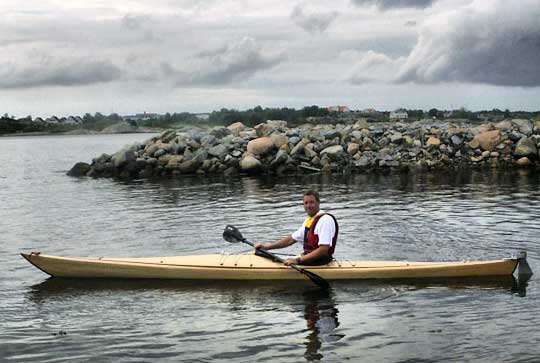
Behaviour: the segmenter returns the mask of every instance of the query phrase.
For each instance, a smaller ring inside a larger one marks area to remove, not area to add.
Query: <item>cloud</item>
[[[426,8],[431,6],[436,0],[351,0],[354,5],[361,6],[375,6],[381,10],[387,10],[395,8]]]
[[[253,38],[248,37],[244,37],[238,41],[231,43],[226,46],[213,51],[199,52],[191,67],[184,69],[179,69],[167,62],[162,63],[162,71],[168,77],[173,77],[175,85],[179,87],[190,85],[223,85],[245,80],[259,72],[270,68],[278,64],[282,60],[282,56],[278,55],[270,55],[264,54]]]
[[[480,83],[503,86],[524,86],[529,87],[540,86],[540,8],[537,0],[522,0],[518,6],[503,0],[488,1],[477,0],[460,8],[431,16],[422,27],[418,41],[404,65],[397,75],[396,80],[400,82],[434,83],[455,81],[459,82]]]
[[[322,33],[326,30],[339,14],[339,13],[335,11],[331,12],[323,13],[311,13],[307,14],[305,10],[301,5],[294,6],[294,8],[290,16],[294,23],[296,24],[306,31],[311,34]]]
[[[27,61],[13,61],[0,64],[0,88],[7,89],[28,88],[44,86],[63,86],[86,85],[97,83],[108,82],[118,79],[122,76],[122,71],[116,66],[109,61],[105,60],[81,58],[63,59],[45,55],[27,54]]]
[[[357,84],[384,82],[391,82],[405,59],[401,57],[394,60],[384,54],[371,51],[359,54],[353,51],[342,55],[343,56],[356,59],[356,62],[346,78],[350,83]]]

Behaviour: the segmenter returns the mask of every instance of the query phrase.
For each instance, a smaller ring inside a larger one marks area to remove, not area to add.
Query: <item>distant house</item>
[[[127,120],[138,121],[146,121],[152,119],[156,119],[161,117],[159,114],[155,113],[149,113],[145,112],[136,114],[134,115],[128,115],[123,117],[124,120],[129,121]]]
[[[196,116],[196,117],[201,120],[208,120],[210,115],[209,113],[199,113],[194,115]]]
[[[350,109],[346,106],[338,105],[336,106],[328,106],[327,110],[330,112],[336,112],[341,113],[350,112]]]
[[[392,111],[389,116],[390,120],[407,120],[408,118],[408,113],[404,110],[395,110],[397,111]]]
[[[33,122],[40,123],[46,122],[40,117],[36,117],[38,118],[33,119]]]

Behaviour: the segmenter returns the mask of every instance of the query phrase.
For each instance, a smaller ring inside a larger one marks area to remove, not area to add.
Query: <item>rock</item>
[[[403,137],[402,133],[398,132],[393,132],[395,133],[390,134],[389,138],[391,143],[395,144],[399,144],[403,141]]]
[[[516,161],[516,164],[520,166],[527,166],[531,164],[531,161],[526,157],[522,157]]]
[[[82,162],[77,162],[67,173],[68,177],[69,176],[77,177],[86,176],[89,171],[91,170],[91,166],[89,164]]]
[[[203,149],[199,149],[193,154],[192,159],[194,161],[199,164],[201,164],[206,160],[208,159],[208,153],[207,151]]]
[[[516,145],[513,155],[516,157],[523,157],[536,158],[538,155],[538,149],[536,144],[532,138],[531,138],[524,137],[520,139]]]
[[[247,130],[245,131],[241,131],[239,132],[239,136],[246,139],[255,139],[257,138],[257,134],[255,130]]]
[[[94,163],[103,164],[110,161],[112,156],[105,153],[104,153],[97,158],[95,158],[91,161]]]
[[[153,155],[155,158],[159,158],[167,153],[166,152],[164,149],[158,149],[154,154],[153,152]]]
[[[273,133],[275,129],[270,126],[270,125],[266,123],[262,123],[255,126],[254,127],[257,137],[265,137],[269,136]]]
[[[433,148],[431,149],[438,148],[441,143],[440,139],[439,139],[435,137],[431,136],[432,137],[429,137],[426,143],[426,146],[429,148]]]
[[[239,136],[241,131],[243,131],[245,128],[244,124],[240,122],[237,122],[227,126],[227,130],[228,128],[234,136]]]
[[[209,135],[210,135],[218,139],[221,139],[227,136],[232,134],[232,132],[229,128],[225,127],[216,127],[212,129],[211,129],[209,133]]]
[[[347,148],[347,153],[352,156],[356,154],[359,151],[360,145],[356,143],[350,143]]]
[[[342,135],[340,131],[331,129],[332,130],[326,130],[322,132],[322,136],[323,136],[325,140],[331,140],[335,138],[340,138]]]
[[[153,156],[156,151],[160,149],[159,148],[158,144],[155,143],[147,146],[145,151],[146,155],[151,156]]]
[[[176,167],[179,172],[183,174],[190,174],[194,173],[197,169],[198,168],[198,164],[196,161],[192,160],[188,160],[180,163]]]
[[[212,135],[206,135],[202,137],[200,141],[202,147],[210,147],[215,145],[219,142],[218,138]]]
[[[123,149],[114,154],[111,158],[112,165],[116,168],[120,168],[124,166],[128,163],[132,161],[134,162],[136,160],[136,156],[135,152],[128,148],[129,149]]]
[[[240,165],[241,170],[249,173],[256,172],[260,171],[262,166],[259,160],[249,153],[246,157],[241,160]]]
[[[226,146],[222,144],[218,144],[218,145],[212,147],[208,150],[208,154],[215,157],[220,158],[218,159],[223,159],[227,154],[229,150],[230,149]]]
[[[533,124],[530,120],[522,119],[514,119],[510,122],[518,128],[519,132],[520,132],[528,136],[530,136],[532,133],[534,125]]]
[[[255,155],[264,156],[275,148],[275,146],[271,138],[269,137],[260,137],[258,138],[250,141],[247,146],[247,151]]]
[[[449,129],[448,127],[447,134],[448,136],[459,135],[461,135],[467,133],[467,130],[464,128],[454,127],[450,127]]]
[[[162,132],[159,137],[163,143],[168,143],[175,139],[176,137],[177,136],[175,131],[173,130],[167,130],[163,132]]]
[[[451,142],[455,145],[461,145],[463,141],[462,140],[459,136],[455,135],[454,134],[451,138]]]
[[[291,156],[299,155],[303,154],[304,148],[305,148],[305,144],[302,142],[298,142],[295,147],[291,150]]]
[[[476,135],[487,132],[493,130],[493,126],[490,122],[489,124],[483,124],[469,129],[469,132],[476,136]]]
[[[270,138],[275,146],[276,148],[280,148],[283,145],[287,144],[289,141],[289,139],[283,134],[279,133],[275,133],[271,135]]]
[[[278,150],[275,157],[271,163],[271,166],[274,167],[285,163],[288,159],[288,154],[282,150]]]
[[[494,125],[495,129],[502,130],[509,130],[512,128],[512,124],[510,121],[506,120],[499,122]]]
[[[369,125],[366,119],[364,118],[362,118],[355,122],[355,123],[353,127],[356,129],[368,129],[369,127]]]
[[[183,155],[171,155],[168,159],[168,161],[166,165],[165,166],[166,169],[180,169],[180,165],[184,162],[184,158]]]
[[[321,155],[325,154],[331,156],[337,156],[343,153],[343,147],[340,145],[334,145],[336,146],[332,146],[328,147],[321,151]]]
[[[469,145],[474,148],[480,147],[484,150],[489,151],[493,150],[501,140],[501,135],[500,130],[490,130],[492,131],[487,131],[476,134],[474,138]]]

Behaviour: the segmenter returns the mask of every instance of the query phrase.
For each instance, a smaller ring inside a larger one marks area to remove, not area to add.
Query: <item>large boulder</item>
[[[289,140],[288,139],[286,135],[279,133],[275,133],[270,136],[270,137],[276,148],[280,148],[283,145],[287,144]]]
[[[131,162],[135,161],[137,157],[134,151],[129,148],[125,149],[123,149],[114,154],[111,158],[112,165],[116,168],[120,168]]]
[[[473,140],[468,144],[473,148],[477,148],[479,147],[486,151],[491,151],[500,143],[501,139],[501,135],[500,130],[490,130],[492,131],[487,131],[476,134]]]
[[[240,162],[240,166],[241,170],[245,172],[252,173],[260,171],[260,170],[262,166],[259,160],[249,153],[247,156],[243,158]]]
[[[441,143],[440,139],[432,136],[430,137],[429,137],[426,143],[426,146],[429,148],[438,148],[441,144]]]
[[[536,158],[538,155],[538,149],[535,141],[531,138],[524,137],[520,139],[516,145],[514,152],[514,156],[517,157],[523,157]]]
[[[70,176],[79,177],[84,176],[90,171],[91,167],[89,164],[82,162],[77,162],[67,173],[67,175]]]
[[[512,119],[512,124],[518,128],[519,132],[520,132],[528,136],[532,133],[534,125],[530,120],[524,119]]]
[[[228,128],[234,136],[239,136],[241,131],[243,131],[245,128],[244,124],[240,122],[237,122],[227,126],[227,130]]]
[[[261,156],[265,155],[271,151],[275,148],[275,144],[274,143],[270,137],[260,137],[258,138],[250,141],[247,146],[247,151],[255,155],[257,155]]]
[[[224,158],[227,154],[229,150],[230,149],[226,146],[222,144],[218,144],[218,145],[212,147],[208,150],[208,154],[219,158]]]
[[[342,146],[340,145],[333,145],[335,146],[330,146],[321,151],[321,153],[319,154],[323,155],[325,154],[331,157],[336,157],[342,154],[343,154],[344,150]]]

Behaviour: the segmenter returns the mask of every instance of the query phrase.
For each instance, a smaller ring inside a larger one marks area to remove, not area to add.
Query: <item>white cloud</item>
[[[385,10],[399,8],[425,8],[430,6],[437,0],[351,0],[354,5],[361,6],[375,6],[381,10]]]
[[[323,33],[338,16],[340,14],[336,11],[326,12],[320,12],[308,11],[305,6],[301,5],[296,5],[293,9],[291,15],[291,19],[299,26],[310,34]]]
[[[401,57],[393,59],[384,54],[375,52],[370,50],[370,51],[360,54],[353,52],[346,55],[347,57],[351,58],[355,55],[356,62],[346,79],[352,83],[357,84],[383,82],[391,82],[395,76],[396,73],[404,62],[405,58]]]
[[[195,60],[191,63],[191,68],[183,69],[178,68],[167,62],[164,63],[162,68],[167,77],[171,77],[174,81],[174,85],[178,87],[183,87],[191,85],[205,85],[209,86],[222,85],[245,80],[249,78],[258,72],[268,69],[278,64],[283,59],[281,55],[270,55],[263,52],[261,48],[252,37],[244,37],[238,41],[230,43],[226,46],[210,52],[200,52]]]

